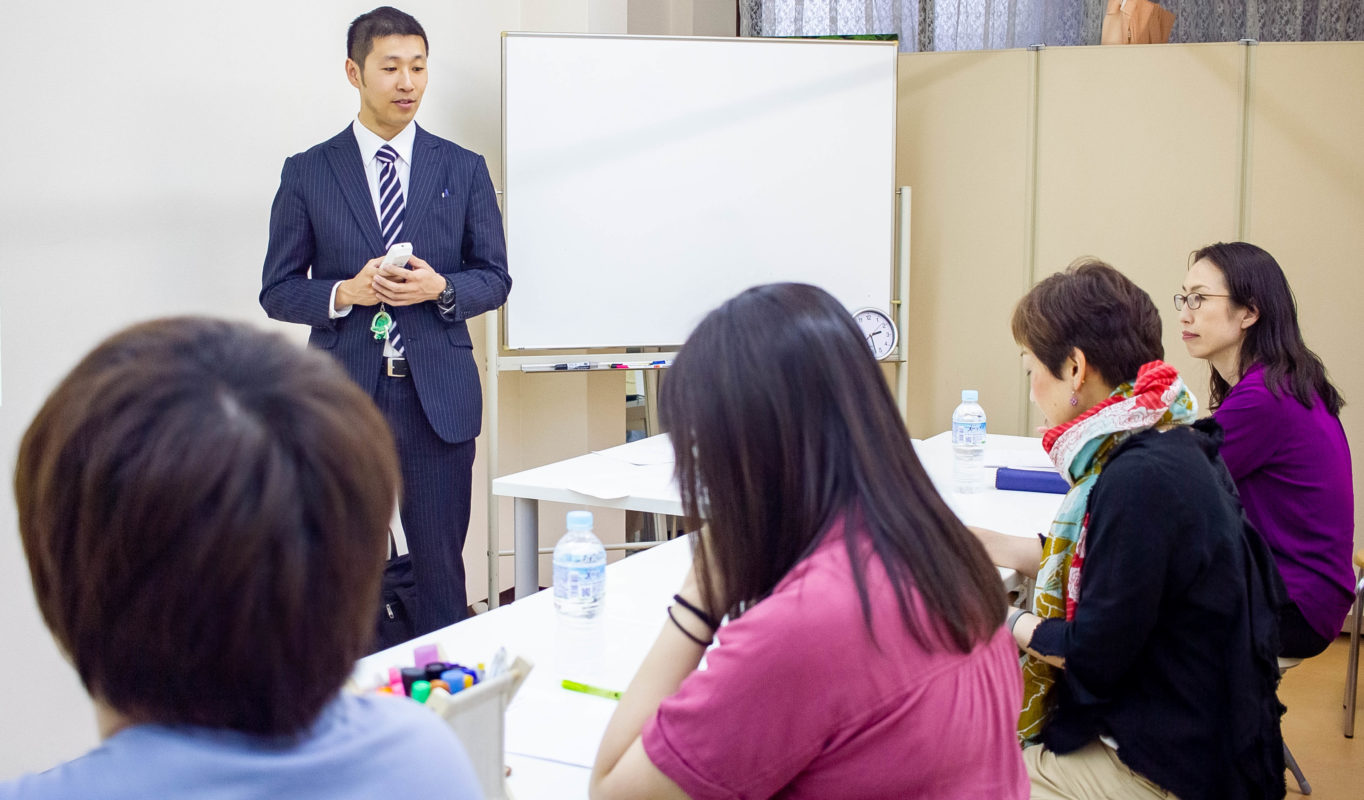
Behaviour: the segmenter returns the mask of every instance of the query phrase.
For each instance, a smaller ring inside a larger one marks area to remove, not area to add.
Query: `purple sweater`
[[[1318,397],[1309,410],[1284,388],[1276,396],[1266,387],[1262,365],[1255,364],[1231,390],[1213,415],[1227,436],[1220,452],[1237,484],[1247,515],[1271,548],[1289,596],[1315,631],[1329,640],[1338,635],[1352,602],[1354,581],[1351,564],[1354,529],[1354,498],[1349,447],[1340,420],[1330,414]]]

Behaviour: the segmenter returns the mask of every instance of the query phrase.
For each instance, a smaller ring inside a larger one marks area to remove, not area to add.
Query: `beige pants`
[[[1176,800],[1174,796],[1146,778],[1132,771],[1119,760],[1115,750],[1096,740],[1076,751],[1060,756],[1038,744],[1023,750],[1023,758],[1031,783],[1031,800],[1145,800],[1149,798],[1162,798]]]

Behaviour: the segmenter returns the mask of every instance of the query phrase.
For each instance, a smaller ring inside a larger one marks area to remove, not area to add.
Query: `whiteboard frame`
[[[884,274],[861,273],[860,281],[829,282],[801,272],[783,274],[779,269],[755,270],[752,281],[739,281],[719,293],[701,289],[701,295],[715,293],[715,298],[704,297],[706,309],[686,308],[684,313],[696,315],[674,335],[652,335],[652,330],[638,339],[631,339],[629,333],[582,334],[559,345],[555,334],[543,332],[538,317],[535,324],[517,323],[518,295],[514,291],[502,313],[500,334],[503,350],[546,352],[604,348],[615,350],[637,347],[677,348],[704,313],[750,285],[785,280],[801,280],[821,285],[833,292],[850,310],[869,305],[893,312],[895,269],[894,244],[896,221],[895,145],[898,61],[895,42],[823,39],[819,38],[646,36],[614,34],[580,34],[541,32],[504,32],[502,52],[502,185],[504,189],[504,221],[508,230],[509,251],[518,247],[512,238],[516,236],[516,187],[509,185],[514,159],[508,144],[508,42],[513,39],[600,40],[631,42],[674,42],[719,44],[726,47],[776,47],[797,45],[807,47],[884,48],[888,56],[890,101],[885,140],[888,174],[884,176],[885,195],[871,218],[885,221],[884,240],[858,236],[878,261],[884,259]],[[542,311],[552,300],[543,298],[526,313]],[[682,270],[664,270],[653,275],[681,274]],[[867,288],[878,281],[883,288]],[[639,326],[616,326],[631,330]]]

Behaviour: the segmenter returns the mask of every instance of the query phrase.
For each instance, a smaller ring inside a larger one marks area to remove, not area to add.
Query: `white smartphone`
[[[383,266],[401,267],[406,267],[412,252],[412,245],[407,242],[396,243],[389,249],[380,266],[381,270]]]

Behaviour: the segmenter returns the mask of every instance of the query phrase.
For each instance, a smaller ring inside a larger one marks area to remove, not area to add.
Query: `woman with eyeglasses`
[[[1042,541],[975,529],[996,563],[1037,578],[1029,607],[1011,612],[1007,623],[1023,655],[1024,701],[1018,727],[1033,800],[1111,798],[1275,798],[1284,796],[1282,743],[1275,687],[1278,682],[1275,601],[1282,591],[1266,548],[1244,524],[1229,476],[1218,460],[1214,436],[1193,426],[1197,406],[1174,368],[1163,362],[1160,315],[1150,297],[1111,265],[1085,258],[1035,285],[1013,310],[1012,331],[1028,372],[1030,398],[1046,419],[1042,444],[1071,487]]]
[[[1353,599],[1351,560],[1354,532],[1354,506],[1350,451],[1338,414],[1345,401],[1328,379],[1322,360],[1305,345],[1298,323],[1296,302],[1281,267],[1270,253],[1250,243],[1215,243],[1193,252],[1182,292],[1174,297],[1184,340],[1190,355],[1207,361],[1211,369],[1210,405],[1226,436],[1220,452],[1237,484],[1247,515],[1271,548],[1290,599],[1281,616],[1282,655],[1301,658],[1318,655],[1338,636]]]
[[[747,290],[707,315],[684,344],[661,388],[660,414],[672,440],[682,506],[691,525],[707,524],[695,540],[693,570],[675,597],[657,639],[622,698],[603,736],[590,785],[592,798],[935,798],[1013,800],[1028,798],[1028,785],[1013,730],[1021,691],[1015,648],[1003,626],[1006,595],[985,552],[942,500],[917,459],[890,391],[849,312],[826,291],[803,284],[774,284]]]

